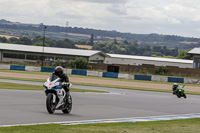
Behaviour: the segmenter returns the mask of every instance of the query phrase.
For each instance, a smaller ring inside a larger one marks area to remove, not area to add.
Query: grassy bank
[[[27,126],[7,127],[0,127],[0,132],[5,133],[58,133],[56,132],[63,133],[199,133],[200,131],[200,119],[187,119],[183,120],[177,120],[163,121],[147,122],[127,123],[116,123],[96,124],[75,125],[63,125],[53,124],[45,125]]]
[[[45,89],[41,86],[35,85],[19,84],[15,83],[10,83],[0,82],[0,89],[7,89],[22,90],[43,90]],[[71,88],[70,91],[73,92],[88,92],[103,93],[107,93],[109,92],[101,91],[89,90],[81,89]]]
[[[148,88],[135,87],[121,86],[112,85],[104,84],[100,84],[84,83],[78,83],[72,82],[73,85],[81,85],[88,86],[103,87],[112,88],[125,89],[134,90],[149,91],[162,92],[171,93],[171,90],[158,89]],[[2,88],[3,89],[9,89],[10,86],[13,89],[28,90],[39,90],[43,90],[43,87],[37,88],[39,87],[31,87],[31,84],[29,88],[28,86],[28,89],[27,89],[26,85],[20,86],[22,87],[16,87],[18,86],[13,87],[8,85],[9,86],[3,86],[6,88]],[[6,79],[15,80],[28,81],[39,82],[43,82],[46,80],[40,79],[28,79],[22,78],[6,77],[0,77],[0,79]],[[85,91],[81,89],[77,89],[71,88],[71,91],[74,92],[82,92]],[[199,95],[200,95],[200,92],[191,92],[187,91],[186,94]],[[89,90],[85,90],[86,93],[87,92],[99,92],[106,93],[103,91],[97,91]],[[1,81],[0,83],[1,85]],[[1,87],[0,88],[1,89]]]
[[[135,80],[130,79],[126,79],[112,78],[100,77],[86,76],[78,75],[66,74],[70,77],[68,78],[73,77],[79,78],[94,79],[101,79],[108,80],[121,81],[134,82],[149,83],[164,84],[172,84],[170,85],[174,84],[171,82],[167,82],[151,81]],[[0,70],[0,72],[6,72],[17,73],[32,74],[45,75],[49,75],[52,73],[46,72],[37,72],[25,71],[9,70]],[[43,81],[47,79],[42,80],[44,79],[26,79],[20,78],[4,77],[0,77],[1,78],[10,79],[8,78],[18,80],[30,81],[32,81],[45,82]],[[193,86],[200,86],[200,84],[187,84],[181,83],[182,85]]]
[[[100,84],[84,83],[80,83],[72,82],[72,84],[77,85],[93,86],[98,87],[118,88],[123,89],[140,90],[145,91],[149,91],[164,92],[171,93],[171,90],[158,89],[150,88],[132,87],[125,86],[121,86],[105,84]],[[134,80],[124,79],[113,78],[97,77],[86,76],[76,75],[72,75],[68,74],[69,78],[72,77],[81,78],[85,78],[89,80],[90,79],[96,79],[111,80],[118,81],[135,82],[146,83],[163,84],[171,84],[171,85],[173,84],[169,82],[165,82],[149,81]],[[44,72],[33,72],[25,71],[7,70],[0,70],[0,72],[4,72],[19,73],[30,74],[45,75],[49,75],[52,73]],[[47,80],[45,79],[32,79],[24,78],[8,77],[4,77],[0,76],[0,79],[4,79],[19,80],[26,81],[43,82]],[[200,95],[200,92],[191,92],[187,91],[186,94],[199,95]],[[182,84],[180,85],[193,86],[200,86],[200,85],[196,84]],[[92,92],[91,90],[90,92]]]

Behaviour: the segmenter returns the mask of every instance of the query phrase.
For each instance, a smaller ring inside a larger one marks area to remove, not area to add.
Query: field
[[[4,37],[8,39],[12,37],[18,38],[18,37],[6,35],[0,35],[0,37]]]
[[[93,46],[85,45],[74,45],[79,48],[90,49],[88,50],[92,49]]]

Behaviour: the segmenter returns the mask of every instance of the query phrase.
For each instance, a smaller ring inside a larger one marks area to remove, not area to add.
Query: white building
[[[114,54],[106,54],[110,56],[110,57],[105,58],[105,59],[104,63],[109,64],[117,64],[134,65],[142,65],[142,64],[158,66],[169,66],[183,68],[193,68],[193,61],[191,60],[176,59],[166,58],[151,57],[141,56],[126,55]]]
[[[43,51],[43,47],[39,46],[34,46],[15,44],[0,43],[0,62],[16,61],[21,62],[25,61],[34,62],[41,61],[42,57],[43,56],[44,56],[46,61],[54,61],[58,59],[63,59],[61,60],[69,61],[74,59],[77,57],[83,57],[87,58],[89,62],[101,63],[110,64],[115,64],[136,65],[140,65],[144,64],[158,66],[171,66],[183,68],[193,68],[193,61],[191,60],[174,59],[166,58],[151,57],[141,56],[126,55],[114,54],[105,54],[104,52],[92,50],[71,49],[67,48],[46,47],[44,47],[44,53]],[[199,57],[199,62],[200,60],[200,55]]]
[[[40,46],[34,46],[24,45],[14,44],[0,43],[0,60],[1,62],[16,61],[21,62],[25,61],[34,62],[41,61],[42,57],[43,56],[46,61],[53,61],[58,59],[62,59],[66,61],[68,61],[76,58],[77,57],[83,57],[87,58],[89,62],[101,62],[103,63],[105,59],[108,55],[100,51],[90,50],[71,49],[67,48],[62,48],[48,47],[44,47],[44,49]]]
[[[194,48],[187,53],[193,55],[193,68],[198,69],[200,69],[200,48]]]

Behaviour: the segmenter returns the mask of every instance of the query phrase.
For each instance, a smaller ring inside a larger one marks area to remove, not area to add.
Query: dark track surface
[[[200,96],[190,95],[186,95],[189,97],[186,99],[182,98],[180,99],[173,95],[169,93],[152,92],[144,91],[127,90],[110,88],[93,87],[83,86],[73,86],[73,88],[91,89],[108,91],[110,92],[115,92],[111,94],[89,93],[81,93],[77,92],[71,93],[73,100],[73,108],[71,114],[64,114],[58,110],[52,115],[48,114],[46,110],[45,99],[45,95],[43,91],[35,91],[13,90],[0,90],[0,125],[26,124],[37,123],[55,122],[87,120],[104,119],[124,118],[135,117],[162,116],[160,115],[175,115],[195,113],[200,113]],[[32,82],[25,82],[30,84],[34,82]]]

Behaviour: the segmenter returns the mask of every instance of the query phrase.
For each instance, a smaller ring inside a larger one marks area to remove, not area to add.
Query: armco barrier
[[[168,82],[175,82],[180,83],[184,83],[184,78],[178,78],[172,77],[168,77]]]
[[[25,71],[25,66],[20,66],[14,65],[10,65],[10,70],[18,70]]]
[[[41,71],[41,67],[36,67],[30,66],[26,66],[25,69],[27,71],[35,71],[40,72]]]
[[[72,72],[72,69],[65,69],[64,67],[64,73],[69,74],[73,73]]]
[[[151,81],[151,76],[147,75],[135,75],[134,78],[136,80],[142,80]]]
[[[70,74],[81,75],[87,76],[87,71],[85,70],[73,70],[72,68],[72,73]]]
[[[200,79],[194,79],[188,78],[184,78],[184,83],[191,84],[200,84]]]
[[[118,73],[113,73],[107,72],[103,72],[102,78],[103,77],[116,78],[118,78]]]
[[[130,75],[129,77],[130,74],[122,74],[118,73],[118,78],[125,79],[130,79]]]
[[[5,70],[10,70],[10,65],[0,64],[0,69]]]
[[[167,82],[168,81],[168,77],[164,76],[152,75],[152,77],[151,81],[156,81],[163,82]]]
[[[87,76],[93,76],[98,77],[102,77],[103,72],[93,71],[87,71]]]
[[[114,73],[106,72],[92,71],[80,70],[64,69],[64,72],[68,74],[72,74],[88,76],[104,77],[117,78],[127,79],[138,80],[156,81],[165,82],[174,82],[181,83],[196,84],[200,84],[200,79],[184,78],[171,77],[155,75],[138,75],[130,74]],[[25,66],[12,65],[0,64],[0,69],[5,70],[13,70],[30,71],[34,71],[49,72],[53,72],[54,70],[54,68],[45,67],[41,67]]]
[[[53,72],[54,70],[54,68],[45,67],[41,67],[41,72]]]

